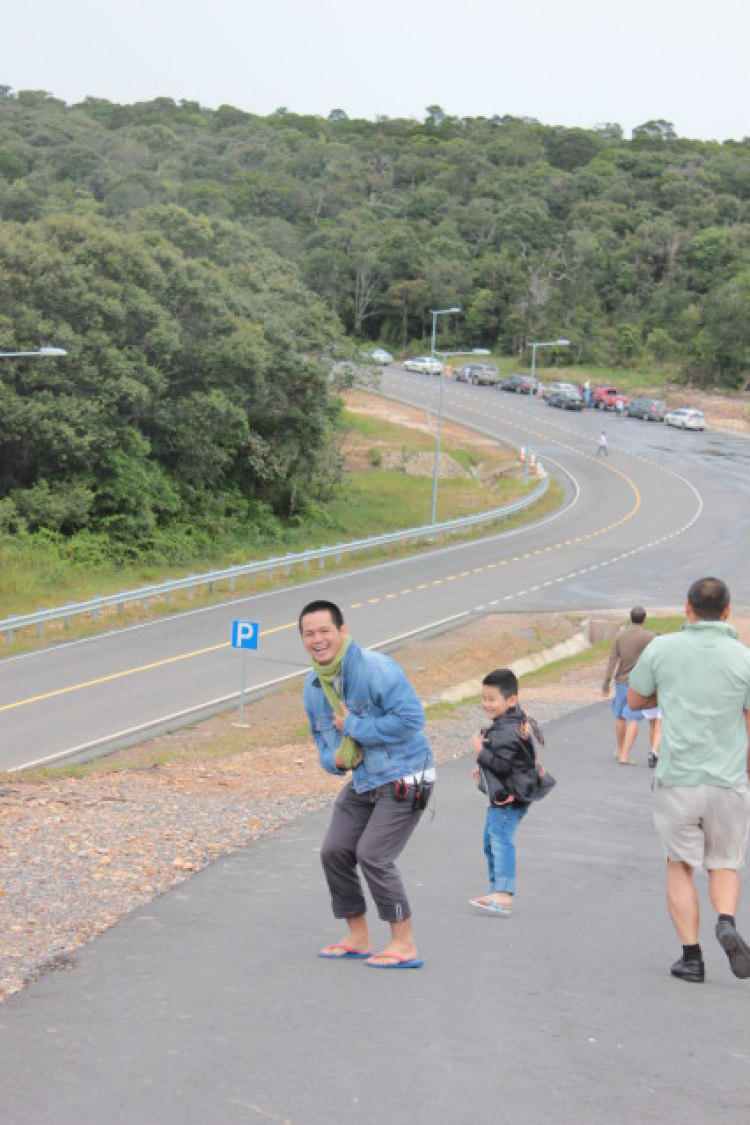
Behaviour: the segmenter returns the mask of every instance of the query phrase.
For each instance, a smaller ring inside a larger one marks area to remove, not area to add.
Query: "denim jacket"
[[[388,656],[361,648],[352,641],[344,657],[340,694],[349,712],[344,723],[345,733],[353,737],[362,746],[363,760],[353,771],[352,781],[355,791],[361,793],[433,765],[433,757],[424,731],[425,717],[422,705],[400,666]],[[304,685],[303,700],[322,766],[327,772],[343,776],[347,771],[337,769],[334,760],[342,737],[333,724],[333,713],[315,672],[310,671]]]

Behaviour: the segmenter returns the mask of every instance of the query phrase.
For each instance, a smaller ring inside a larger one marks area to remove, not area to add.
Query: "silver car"
[[[691,408],[679,408],[666,414],[665,419],[666,423],[671,426],[688,430],[705,430],[706,426],[705,416],[702,411]]]
[[[393,357],[391,353],[381,348],[375,348],[370,354],[370,358],[379,365],[385,366],[393,363]]]
[[[419,356],[405,360],[403,364],[404,368],[408,371],[423,373],[433,375],[439,375],[442,371],[442,364],[436,359],[429,356]]]

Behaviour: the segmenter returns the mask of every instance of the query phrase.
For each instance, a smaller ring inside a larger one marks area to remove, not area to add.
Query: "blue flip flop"
[[[477,899],[468,900],[472,906],[489,913],[502,916],[508,916],[512,914],[513,910],[512,906],[500,903],[492,902],[482,902]]]
[[[366,960],[366,966],[376,969],[415,969],[423,966],[425,962],[421,959],[407,959],[399,958],[394,955],[386,954],[371,954],[370,957],[375,956],[387,956],[391,959],[392,963],[376,963],[371,960]]]
[[[335,953],[328,953],[321,951],[316,955],[320,958],[334,960],[363,960],[372,956],[372,952],[366,953],[362,953],[351,949],[343,943],[333,943],[325,948],[335,949],[341,949],[343,952],[339,954]]]

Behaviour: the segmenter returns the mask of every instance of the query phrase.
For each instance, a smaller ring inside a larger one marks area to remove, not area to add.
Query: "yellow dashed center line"
[[[23,706],[99,685],[225,649],[230,647],[230,641],[222,643],[180,654],[157,661],[116,672],[109,675],[71,685],[11,703],[0,705],[0,713]],[[633,480],[620,470],[606,465],[611,472],[623,478],[634,491],[636,499],[633,508],[618,521],[594,531],[554,545],[492,563],[427,583],[421,583],[416,586],[416,590],[422,590],[477,573],[513,562],[522,561],[545,552],[577,544],[620,526],[632,518],[640,508],[641,498],[639,491]],[[260,636],[267,636],[274,633],[296,627],[295,621],[260,631]],[[376,605],[383,599],[377,597],[368,599],[367,604]],[[381,597],[389,600],[397,598],[399,594],[389,593]],[[362,608],[365,603],[357,602],[348,607],[353,609]],[[413,588],[406,588],[400,591],[400,595],[413,593]]]
[[[223,642],[208,647],[177,655],[87,681],[68,686],[11,703],[0,706],[0,712],[7,711],[28,704],[39,702],[76,691],[113,681],[200,656],[230,647],[230,642]],[[288,623],[259,632],[261,636],[267,636],[273,633],[296,627],[296,623]]]

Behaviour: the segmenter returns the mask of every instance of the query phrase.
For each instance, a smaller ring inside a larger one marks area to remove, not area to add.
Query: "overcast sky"
[[[325,115],[339,107],[351,117],[424,117],[425,106],[439,103],[448,114],[472,116],[512,115],[533,117],[546,124],[589,127],[602,122],[619,122],[628,137],[633,127],[656,117],[672,121],[679,136],[720,140],[750,136],[750,88],[749,84],[750,0],[386,0],[16,0],[3,15],[1,83],[16,89],[43,89],[71,104],[90,94],[124,104],[164,95],[214,108],[226,103],[264,116],[282,105],[295,112]]]

